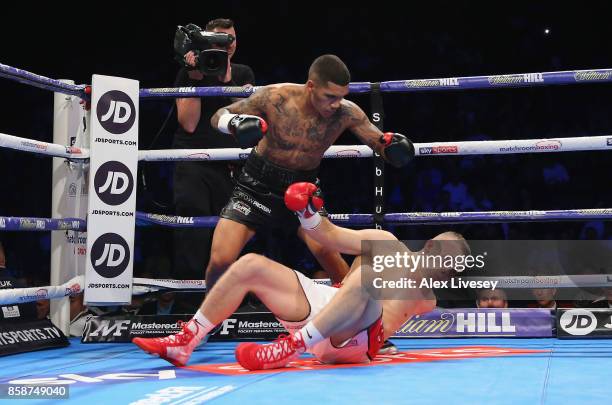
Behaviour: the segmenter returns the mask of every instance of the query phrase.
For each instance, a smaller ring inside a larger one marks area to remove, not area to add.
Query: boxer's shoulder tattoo
[[[366,114],[355,104],[351,102],[347,102],[346,105],[343,105],[343,116],[347,120],[348,126],[352,127],[353,126],[370,122]]]
[[[267,107],[270,102],[271,93],[271,89],[267,87],[262,87],[264,88],[259,89],[249,97],[241,100],[238,104],[240,109],[249,112],[265,112]]]
[[[365,112],[355,104],[351,102],[348,102],[346,107],[346,126],[366,145],[378,152],[381,148],[379,141],[380,132],[376,126],[371,122]]]
[[[285,107],[286,99],[282,94],[278,94],[272,104],[277,112],[281,114],[286,112],[285,111]]]

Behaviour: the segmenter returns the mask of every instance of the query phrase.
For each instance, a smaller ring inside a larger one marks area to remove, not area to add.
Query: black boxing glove
[[[395,167],[399,168],[409,163],[415,157],[415,151],[413,143],[406,137],[403,134],[387,132],[382,135],[379,140],[384,146],[384,156],[386,161]]]
[[[217,127],[221,132],[234,135],[240,147],[243,149],[249,148],[255,146],[267,131],[268,126],[265,120],[258,116],[242,114],[234,114],[227,112],[220,116]]]

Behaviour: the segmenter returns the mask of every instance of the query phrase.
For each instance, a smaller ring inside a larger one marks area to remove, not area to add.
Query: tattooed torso
[[[262,100],[265,117],[268,123],[268,132],[258,146],[258,152],[274,163],[284,167],[299,170],[308,170],[318,167],[324,153],[348,126],[352,117],[351,113],[355,104],[343,99],[341,106],[335,114],[328,118],[324,118],[319,115],[306,114],[298,104],[302,100],[303,86],[295,84],[283,84],[271,87]]]

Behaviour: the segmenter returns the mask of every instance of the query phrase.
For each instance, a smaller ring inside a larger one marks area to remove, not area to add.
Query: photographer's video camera
[[[225,75],[228,65],[228,53],[226,49],[235,39],[232,35],[225,33],[221,33],[204,31],[198,26],[194,24],[189,24],[185,26],[178,26],[174,40],[175,57],[179,63],[188,68],[200,70],[204,75],[215,76]],[[196,64],[195,68],[186,64],[184,55],[190,51],[194,51],[196,58]]]

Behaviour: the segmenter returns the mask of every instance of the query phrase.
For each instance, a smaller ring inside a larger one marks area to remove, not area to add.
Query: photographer
[[[217,162],[177,162],[174,175],[174,201],[177,216],[209,216],[218,215],[229,199],[233,188],[231,162],[219,161]],[[234,138],[221,133],[211,127],[210,120],[213,114],[220,108],[232,102],[229,97],[209,97],[205,98],[185,98],[176,100],[179,127],[174,137],[173,148],[180,149],[223,148],[234,148],[238,147]],[[230,34],[234,39],[226,48],[228,61],[227,70],[219,75],[206,74],[205,69],[195,69],[200,61],[192,50],[184,54],[184,62],[187,66],[178,71],[175,87],[236,86],[249,86],[254,84],[254,73],[248,65],[230,63],[237,47],[236,34],[233,21],[229,19],[215,19],[206,24],[205,31]],[[213,229],[202,228],[188,229],[178,228],[174,234],[174,243],[176,278],[191,279],[202,279],[208,262]]]

